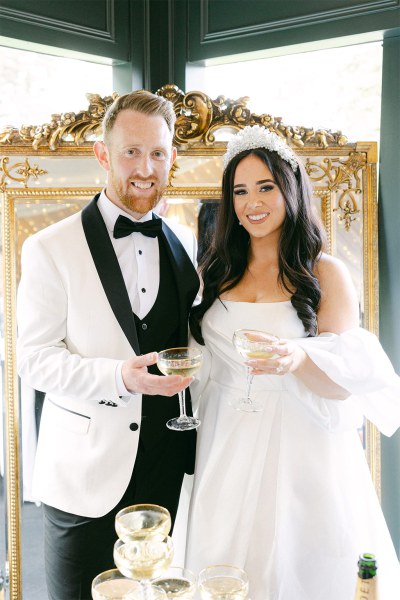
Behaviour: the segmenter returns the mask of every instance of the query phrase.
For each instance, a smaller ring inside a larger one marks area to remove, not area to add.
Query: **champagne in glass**
[[[116,569],[112,569],[101,573],[95,577],[92,583],[91,591],[93,600],[124,600],[127,593],[132,592],[137,588],[141,589],[139,583],[125,577]]]
[[[154,538],[162,540],[169,534],[171,527],[171,519],[169,511],[165,508],[157,505],[149,504],[139,504],[126,507],[118,512],[115,518],[115,526],[118,537],[125,542],[145,539],[149,540]]]
[[[192,347],[181,347],[163,350],[158,353],[158,358],[157,365],[160,371],[165,375],[170,375],[177,374],[183,377],[191,376],[195,374],[201,366],[202,358],[202,350]],[[167,422],[168,428],[178,431],[183,431],[197,428],[200,424],[200,419],[186,415],[184,393],[182,390],[179,394],[180,416],[172,419]]]
[[[151,585],[150,581],[155,578],[159,577],[171,564],[173,556],[173,546],[171,537],[167,537],[163,540],[145,540],[124,542],[118,539],[114,546],[114,551],[113,555],[115,564],[122,574],[129,578],[139,581],[141,587],[141,591],[134,591],[126,596],[127,599],[160,600],[166,598],[166,594],[163,590]]]
[[[165,540],[135,541],[124,542],[118,539],[114,546],[114,562],[123,575],[129,578],[141,581],[144,580],[150,580],[158,577],[170,566],[173,556],[173,546],[171,538],[168,536]]]
[[[279,338],[271,334],[260,331],[245,329],[239,329],[234,332],[233,339],[233,343],[237,351],[246,359],[264,359],[273,358],[277,355],[270,349],[273,345],[279,342]],[[242,398],[231,400],[230,405],[236,409],[247,412],[257,412],[262,410],[263,406],[262,402],[255,400],[251,398],[251,389],[253,378],[250,368],[246,368],[247,377],[246,396]]]
[[[198,582],[201,598],[203,600],[246,600],[249,586],[247,574],[243,570],[236,567],[225,565],[217,565],[208,567],[200,572]]]
[[[191,571],[182,567],[170,567],[162,576],[153,582],[153,585],[160,588],[166,592],[168,600],[172,600],[176,599],[183,600],[193,600],[196,590],[196,577]]]

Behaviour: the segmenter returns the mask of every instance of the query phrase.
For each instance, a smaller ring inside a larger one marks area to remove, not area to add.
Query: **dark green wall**
[[[127,53],[131,58],[129,62],[114,68],[115,90],[120,92],[132,89],[144,88],[155,91],[167,83],[174,83],[184,90],[185,84],[187,21],[186,23],[187,7],[186,0],[129,0],[129,21],[126,25],[131,33]]]
[[[130,60],[129,51],[129,3],[125,0],[67,0],[63,1],[45,0],[0,0],[0,36],[8,37],[53,47],[81,52],[102,57],[110,58],[117,62]]]
[[[142,76],[142,87],[154,91],[167,83],[174,83],[184,90],[185,82],[187,23],[187,0],[131,0],[131,29],[132,33],[131,46],[132,66],[137,79]]]
[[[244,52],[249,52],[318,41],[333,38],[380,31],[400,26],[400,9],[399,0],[310,0],[303,1],[278,0],[189,0],[189,37],[188,60],[196,62],[211,58]]]
[[[380,158],[379,200],[379,263],[380,285],[380,339],[391,359],[397,373],[400,373],[400,320],[398,311],[400,299],[400,270],[399,266],[400,248],[400,73],[400,35],[384,38],[383,55],[382,103]],[[382,504],[399,557],[400,555],[400,430],[392,438],[382,437]]]

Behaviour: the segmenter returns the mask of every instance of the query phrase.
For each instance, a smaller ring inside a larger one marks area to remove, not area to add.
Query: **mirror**
[[[99,133],[101,118],[114,98],[88,94],[89,107],[77,114],[52,115],[48,124],[10,128],[0,131],[0,191],[2,199],[2,229],[4,328],[4,353],[2,357],[5,464],[1,471],[7,508],[7,556],[10,579],[8,594],[9,599],[33,598],[31,591],[28,596],[25,582],[37,559],[32,551],[30,521],[36,503],[30,494],[30,481],[35,450],[41,397],[18,381],[15,356],[16,336],[15,302],[20,270],[20,252],[23,241],[34,232],[82,208],[102,187],[106,177],[93,156],[92,145]],[[268,114],[257,115],[250,112],[245,97],[235,101],[220,96],[214,101],[198,90],[185,94],[173,85],[166,85],[157,92],[173,102],[177,116],[174,142],[178,149],[178,158],[170,175],[170,183],[157,211],[197,229],[199,211],[202,206],[211,213],[220,196],[222,158],[227,140],[233,131],[250,124],[262,124],[287,139],[303,160],[314,186],[314,208],[321,218],[327,231],[327,251],[340,257],[348,266],[358,293],[362,325],[374,333],[378,330],[377,217],[376,178],[377,143],[373,142],[349,142],[342,133],[288,125]],[[379,495],[380,489],[380,455],[379,434],[371,424],[366,422],[362,435],[373,479]]]

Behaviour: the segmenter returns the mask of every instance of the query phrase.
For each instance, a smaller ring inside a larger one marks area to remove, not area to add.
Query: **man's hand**
[[[194,377],[188,377],[184,378],[178,375],[164,376],[149,374],[146,367],[157,363],[157,353],[153,352],[148,354],[137,356],[127,360],[123,363],[121,373],[124,384],[127,390],[133,392],[150,395],[155,395],[172,396],[183,390],[193,381]]]

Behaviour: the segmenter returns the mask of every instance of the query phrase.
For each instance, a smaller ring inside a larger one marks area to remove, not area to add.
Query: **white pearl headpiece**
[[[259,148],[264,148],[270,151],[274,151],[283,159],[290,164],[293,171],[296,172],[298,167],[298,161],[294,153],[284,140],[274,133],[259,125],[246,126],[230,139],[227,146],[227,150],[223,158],[224,170],[232,158],[243,151]]]

